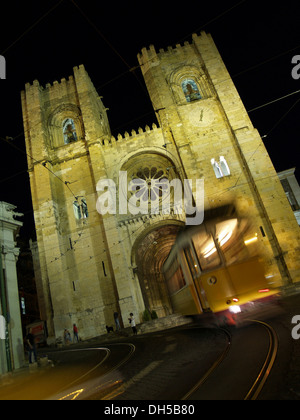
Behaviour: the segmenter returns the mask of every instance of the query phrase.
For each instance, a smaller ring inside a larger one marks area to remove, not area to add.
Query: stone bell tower
[[[253,126],[221,57],[210,35],[203,32],[200,36],[193,34],[192,43],[187,43],[156,52],[154,47],[144,48],[138,58],[150,97],[164,135],[167,150],[173,150],[178,156],[185,175],[189,179],[204,178],[205,190],[205,208],[214,207],[232,201],[236,202],[239,212],[253,217],[261,246],[267,256],[270,271],[278,273],[277,277],[286,285],[300,280],[299,249],[300,244],[299,229],[273,165],[258,132]]]
[[[71,329],[73,323],[77,324],[82,337],[94,336],[101,333],[106,324],[111,322],[113,311],[118,310],[118,296],[105,233],[101,217],[96,210],[96,185],[99,179],[107,177],[101,149],[102,143],[111,136],[105,108],[83,66],[74,67],[74,76],[42,87],[36,79],[32,84],[27,84],[22,94],[22,103],[29,171],[37,236],[38,250],[41,269],[41,279],[38,290],[42,318],[48,321],[49,336],[62,336],[64,328]]]

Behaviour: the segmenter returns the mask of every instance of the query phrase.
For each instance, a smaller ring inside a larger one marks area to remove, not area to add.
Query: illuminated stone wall
[[[82,339],[106,333],[105,325],[113,325],[113,312],[117,310],[121,315],[124,326],[128,326],[128,314],[133,311],[139,323],[146,305],[144,282],[139,279],[136,263],[139,245],[146,246],[149,233],[167,225],[181,227],[186,216],[174,212],[144,215],[122,214],[100,216],[96,209],[98,180],[111,179],[118,188],[120,171],[127,171],[128,182],[142,173],[149,180],[162,171],[167,179],[204,179],[206,208],[235,201],[241,214],[250,215],[267,259],[268,269],[278,285],[299,281],[299,229],[274,168],[257,130],[253,126],[221,58],[210,36],[203,33],[192,37],[192,42],[157,52],[153,46],[143,49],[138,58],[141,68],[159,124],[139,129],[112,137],[105,107],[83,66],[75,67],[73,76],[43,87],[37,81],[26,85],[22,95],[22,103],[25,134],[41,271],[39,293],[41,311],[47,320],[51,337],[61,336],[64,328],[71,329],[73,323],[77,323]],[[155,253],[160,259],[154,265],[159,267],[167,250],[159,239]],[[169,310],[153,299],[160,316],[167,315]],[[87,205],[88,218],[82,212],[84,201]],[[78,205],[78,215],[74,214],[74,203]],[[116,202],[121,193],[117,187]],[[157,296],[157,286],[151,293]]]

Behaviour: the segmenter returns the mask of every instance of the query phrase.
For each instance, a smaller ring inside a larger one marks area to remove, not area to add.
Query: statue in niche
[[[181,85],[186,98],[187,102],[190,102],[201,99],[201,96],[199,90],[195,81],[191,79],[187,79],[183,81]]]
[[[63,121],[63,128],[64,142],[65,144],[69,144],[77,141],[77,135],[74,120],[70,118],[67,119]]]

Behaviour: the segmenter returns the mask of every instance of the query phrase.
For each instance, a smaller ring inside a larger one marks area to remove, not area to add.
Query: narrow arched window
[[[73,119],[69,118],[63,121],[63,130],[64,142],[65,144],[69,144],[73,142],[76,142],[78,138],[77,137],[76,129],[75,124]]]
[[[83,218],[88,218],[88,209],[87,205],[86,200],[87,199],[83,198],[81,200],[81,206],[82,214]]]
[[[78,196],[77,198],[73,203],[73,208],[76,221],[77,220],[85,219],[89,216],[87,203],[85,198],[83,197],[82,196],[80,202]]]
[[[81,207],[78,201],[76,199],[73,203],[73,207],[74,213],[76,220],[80,220],[82,216],[81,211]]]
[[[218,163],[215,159],[211,159],[211,163],[213,167],[216,177],[217,178],[222,178],[231,174],[230,169],[224,156],[220,156],[220,159]]]
[[[187,102],[190,102],[195,101],[201,99],[201,95],[199,91],[198,87],[196,83],[193,79],[185,79],[182,83],[181,85]]]

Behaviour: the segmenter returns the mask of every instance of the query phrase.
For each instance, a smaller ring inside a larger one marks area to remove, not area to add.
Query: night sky
[[[157,50],[191,40],[192,33],[198,33],[202,30],[211,33],[215,42],[248,111],[300,89],[300,81],[292,78],[292,58],[300,53],[300,35],[299,24],[300,8],[298,0],[287,0],[280,2],[250,0],[238,1],[200,1],[178,2],[165,0],[144,2],[140,1],[109,1],[71,0],[35,1],[34,0],[2,2],[0,12],[0,55],[5,56],[7,67],[6,80],[0,80],[1,115],[0,134],[0,201],[6,201],[18,206],[18,211],[25,213],[23,234],[28,234],[33,229],[31,201],[24,140],[20,93],[26,83],[38,79],[41,85],[72,75],[74,66],[84,65],[105,105],[109,109],[108,115],[113,135],[148,125],[156,121],[140,70],[129,71],[138,65],[137,55],[143,47],[154,44]],[[254,125],[264,137],[265,144],[277,171],[298,167],[296,174],[299,181],[300,168],[298,147],[300,130],[300,92],[249,114]],[[3,141],[7,136],[13,138],[10,146]]]

